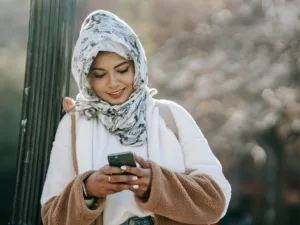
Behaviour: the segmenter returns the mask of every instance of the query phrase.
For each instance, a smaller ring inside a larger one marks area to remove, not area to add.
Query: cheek
[[[129,73],[128,80],[128,85],[129,85],[133,87],[134,83],[134,78],[135,74],[133,71],[130,75]]]
[[[92,79],[91,82],[91,87],[97,92],[101,91],[101,89],[102,91],[104,87],[104,83],[103,80],[99,79]]]

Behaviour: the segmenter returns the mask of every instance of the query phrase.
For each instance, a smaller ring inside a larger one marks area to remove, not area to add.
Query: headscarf
[[[109,132],[115,135],[122,145],[133,146],[143,145],[147,141],[146,128],[146,101],[149,96],[151,97],[150,90],[148,87],[147,64],[145,53],[143,48],[135,32],[122,20],[112,13],[103,10],[99,10],[90,14],[85,20],[82,25],[79,37],[75,46],[72,61],[72,73],[79,88],[79,93],[76,98],[75,109],[85,115],[89,119],[95,118],[100,120]],[[87,77],[92,64],[99,51],[113,52],[128,60],[133,60],[135,65],[134,90],[127,101],[119,105],[112,105],[98,97],[93,90],[90,89]]]

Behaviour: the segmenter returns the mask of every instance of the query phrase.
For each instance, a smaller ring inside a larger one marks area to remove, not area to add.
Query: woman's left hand
[[[151,183],[152,173],[149,161],[144,159],[138,155],[134,154],[134,157],[136,161],[140,166],[141,167],[133,167],[127,166],[125,165],[121,167],[122,170],[137,176],[138,178],[137,180],[131,181],[130,182],[130,190],[135,193],[136,196],[143,198],[148,198],[150,194]]]

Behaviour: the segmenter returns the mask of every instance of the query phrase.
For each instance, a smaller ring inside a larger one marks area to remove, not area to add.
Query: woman
[[[231,195],[231,187],[223,175],[221,165],[211,151],[205,138],[190,115],[180,106],[170,101],[159,101],[151,98],[155,91],[148,89],[146,57],[142,46],[134,31],[123,21],[111,13],[99,10],[89,15],[83,23],[75,48],[72,61],[72,72],[80,91],[76,99],[76,147],[79,175],[75,175],[72,159],[71,142],[71,120],[68,114],[64,116],[59,125],[53,145],[49,166],[41,200],[43,223],[51,225],[70,224],[100,224],[109,225],[132,224],[210,224],[216,222],[225,214]],[[125,165],[120,168],[107,166],[107,154],[134,151],[136,161],[140,166],[136,168]],[[169,107],[178,129],[178,137],[168,128],[157,107],[158,102]],[[125,170],[133,175],[123,175]]]

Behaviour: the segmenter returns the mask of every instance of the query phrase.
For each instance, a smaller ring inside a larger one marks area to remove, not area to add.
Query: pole
[[[9,224],[28,225],[33,225],[42,224],[40,212],[41,211],[40,200],[41,193],[47,170],[52,143],[56,128],[62,116],[62,98],[69,93],[70,62],[73,46],[73,35],[75,20],[76,4],[76,0],[31,0],[30,11],[29,31],[24,88],[20,129],[15,192],[12,219]]]

